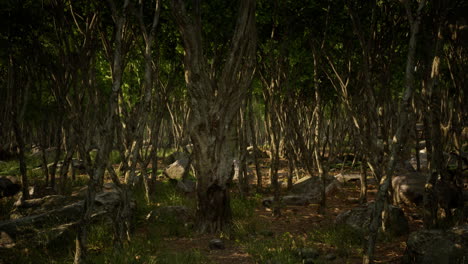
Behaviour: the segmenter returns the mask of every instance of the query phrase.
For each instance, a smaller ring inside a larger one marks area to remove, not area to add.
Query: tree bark
[[[182,0],[171,0],[173,15],[178,26],[184,43],[185,54],[184,58],[185,78],[190,97],[191,113],[189,124],[190,135],[193,145],[193,165],[198,179],[197,190],[198,201],[197,210],[197,226],[200,232],[215,232],[228,228],[231,224],[231,216],[227,186],[231,173],[235,139],[231,135],[235,128],[234,119],[246,95],[252,79],[256,45],[255,18],[255,0],[242,0],[240,4],[236,26],[225,62],[221,74],[216,76],[210,72],[207,60],[203,52],[201,15],[199,3],[196,1],[190,15]]]
[[[422,10],[425,5],[425,0],[422,0],[419,4],[415,19],[413,16],[410,5],[407,0],[404,2],[410,26],[410,36],[405,75],[405,91],[399,105],[397,130],[394,136],[391,146],[391,155],[387,164],[385,173],[380,180],[378,191],[375,200],[374,207],[369,228],[370,232],[367,249],[363,257],[363,264],[369,264],[374,263],[374,258],[375,246],[379,230],[382,223],[382,212],[387,199],[386,199],[395,167],[397,161],[401,152],[404,151],[406,142],[411,129],[410,124],[410,115],[412,111],[411,100],[414,90],[414,71],[416,47],[416,41],[420,23],[420,15]]]

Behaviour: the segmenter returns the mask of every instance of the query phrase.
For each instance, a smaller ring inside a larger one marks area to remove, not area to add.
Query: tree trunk
[[[13,126],[14,132],[18,146],[19,151],[18,156],[20,172],[21,176],[23,200],[24,199],[26,200],[29,199],[29,187],[27,173],[27,169],[25,157],[25,146],[23,137],[21,129],[16,116],[14,116],[13,119]]]
[[[432,228],[436,227],[438,223],[437,218],[438,205],[435,190],[438,176],[440,176],[442,181],[445,181],[446,175],[446,171],[443,164],[445,159],[443,153],[441,138],[441,124],[440,115],[441,117],[440,101],[441,97],[440,92],[440,87],[434,84],[437,80],[439,75],[440,51],[442,44],[442,25],[439,25],[436,40],[430,71],[426,85],[426,95],[431,96],[425,100],[428,104],[428,113],[426,113],[430,123],[431,155],[430,165],[425,187],[424,204],[424,224],[426,228]]]
[[[359,203],[362,204],[366,203],[367,201],[367,176],[366,161],[363,157],[360,168],[361,169],[360,176],[360,187],[361,185],[360,192]]]
[[[200,3],[197,0],[190,11],[186,9],[184,1],[180,0],[171,1],[173,14],[184,43],[185,54],[184,58],[185,78],[190,98],[191,108],[189,126],[190,135],[193,145],[193,164],[198,181],[197,186],[198,205],[197,210],[197,226],[200,232],[215,232],[228,228],[231,223],[231,212],[227,184],[230,179],[235,141],[231,134],[235,129],[234,119],[240,108],[242,102],[252,81],[256,42],[255,36],[255,0],[242,0],[239,7],[238,18],[226,60],[220,75],[210,74],[209,65],[203,51]]]
[[[249,102],[248,106],[249,108],[248,113],[249,125],[253,149],[253,154],[252,154],[255,166],[257,181],[257,192],[260,192],[262,187],[262,178],[260,166],[257,154],[259,149],[258,149],[256,133],[254,118],[253,105],[253,101],[252,98]]]
[[[414,90],[414,72],[416,45],[416,37],[419,30],[420,18],[421,11],[425,5],[425,0],[422,0],[419,4],[415,19],[408,2],[404,2],[410,26],[410,37],[405,75],[405,90],[403,96],[399,105],[397,130],[393,138],[394,139],[391,145],[391,155],[385,173],[380,181],[378,191],[375,199],[374,208],[369,229],[370,231],[367,250],[363,257],[363,264],[369,264],[374,263],[374,258],[375,246],[378,234],[382,221],[382,212],[387,199],[386,199],[395,167],[397,161],[401,152],[404,151],[408,135],[411,129],[409,126],[410,122],[411,104],[411,100]]]

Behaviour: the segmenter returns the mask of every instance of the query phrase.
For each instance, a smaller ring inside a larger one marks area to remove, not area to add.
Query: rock
[[[177,161],[178,160],[185,159],[189,159],[189,155],[187,153],[183,152],[175,152],[171,154],[164,159],[165,164],[171,164]]]
[[[370,202],[339,214],[336,218],[335,221],[336,224],[344,224],[349,226],[364,234],[368,234],[371,218],[372,213],[374,205],[374,202]],[[389,216],[385,218],[386,220],[383,224],[383,228],[381,228],[384,232],[394,236],[398,236],[406,234],[409,230],[408,222],[401,208],[389,204]]]
[[[394,176],[392,180],[393,196],[394,205],[395,204],[403,203],[407,205],[413,205],[413,204],[418,206],[422,204],[425,190],[424,186],[426,182],[426,178],[424,174],[420,173],[407,173],[406,175],[402,175]]]
[[[221,250],[225,249],[225,245],[223,241],[220,239],[214,239],[210,240],[209,244],[209,248],[212,250]]]
[[[287,195],[281,197],[281,203],[285,204],[286,205],[307,205],[311,203],[317,202],[319,201],[319,197],[314,197],[306,195]],[[262,205],[266,207],[270,207],[273,203],[274,198],[272,197],[268,197],[264,199],[263,198]]]
[[[186,194],[193,193],[196,191],[196,182],[191,180],[183,180],[177,182],[176,189],[177,189],[182,192]]]
[[[19,218],[3,221],[0,222],[0,232],[3,232],[2,239],[7,235],[14,240],[13,244],[24,243],[36,245],[44,242],[43,236],[48,236],[51,238],[56,238],[60,236],[74,225],[81,217],[84,207],[84,200],[77,200],[78,197],[66,197],[58,195],[53,196],[47,196],[42,198],[23,201],[18,204],[16,209],[18,213]],[[101,219],[102,216],[111,215],[120,207],[121,202],[121,198],[117,190],[106,191],[96,194],[94,206],[91,216],[91,220]],[[56,225],[51,227],[51,222]],[[134,202],[130,205],[134,208]]]
[[[468,225],[464,225],[444,231],[442,230],[420,230],[410,234],[407,242],[407,246],[402,263],[409,264],[440,264],[465,263],[468,258]]]
[[[335,194],[339,191],[341,187],[341,183],[340,183],[337,181],[333,181],[327,185],[325,189],[325,192],[326,196],[330,196]]]
[[[356,173],[352,174],[346,173],[348,174],[344,174],[340,173],[336,175],[335,174],[334,178],[341,183],[345,183],[349,182],[360,181],[360,179],[361,175]]]
[[[181,180],[187,172],[187,171],[189,167],[189,158],[187,157],[188,158],[183,158],[176,161],[164,169],[164,175],[169,178],[173,180]]]
[[[183,206],[163,206],[165,207],[161,207],[157,208],[149,213],[146,218],[149,221],[155,220],[160,221],[172,222],[181,223],[186,223],[192,221],[194,217],[192,212],[187,207]]]
[[[0,198],[6,197],[10,197],[16,195],[21,189],[21,185],[17,183],[17,182],[16,178],[9,176],[5,177],[0,177]]]
[[[311,259],[311,260],[315,259],[319,257],[319,253],[317,249],[313,248],[301,248],[299,249],[298,250],[299,256],[303,259]]]
[[[324,259],[328,261],[332,261],[336,259],[337,257],[335,254],[331,253],[326,255],[325,254]]]
[[[302,178],[295,183],[293,185],[291,189],[291,193],[298,194],[303,194],[316,195],[320,193],[321,183],[321,179],[318,177],[314,176],[314,177],[307,176]],[[327,186],[336,179],[332,176],[328,176],[325,182]]]

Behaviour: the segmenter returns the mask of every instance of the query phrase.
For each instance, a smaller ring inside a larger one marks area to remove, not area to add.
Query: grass
[[[277,263],[292,264],[301,263],[302,261],[298,253],[298,246],[297,241],[292,235],[288,233],[284,233],[283,235],[274,237],[269,239],[262,238],[258,238],[249,242],[246,242],[246,249],[249,254],[253,257],[256,263]]]
[[[309,242],[314,243],[323,243],[328,245],[334,248],[337,255],[343,257],[347,257],[353,254],[353,253],[362,254],[362,247],[364,243],[364,236],[360,233],[354,229],[345,225],[336,225],[320,229],[316,229],[311,232],[308,237]]]

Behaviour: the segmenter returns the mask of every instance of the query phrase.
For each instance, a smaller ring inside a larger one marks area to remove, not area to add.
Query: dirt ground
[[[332,196],[327,198],[327,212],[323,216],[317,213],[318,206],[313,204],[306,206],[287,206],[282,209],[282,216],[278,218],[272,216],[270,209],[262,207],[260,203],[255,211],[255,218],[264,223],[268,224],[268,229],[272,231],[275,235],[280,235],[288,232],[296,237],[305,236],[312,230],[333,225],[334,220],[338,214],[354,207],[358,205],[359,191],[359,183],[345,183],[341,189]],[[197,250],[208,257],[213,263],[238,264],[244,264],[256,263],[253,259],[240,244],[225,239],[226,246],[226,250],[210,250],[208,247],[209,241],[215,237],[212,235],[204,235],[193,238],[179,238],[171,239],[174,251]],[[392,239],[391,242],[378,242],[375,254],[376,258],[375,263],[399,263],[406,247],[406,242],[408,234],[400,237]],[[422,222],[407,216],[412,216],[415,212],[415,208],[403,207],[409,222],[410,232],[414,231],[422,227]],[[354,255],[343,259],[337,258],[332,263],[362,263],[362,256],[358,255]],[[369,185],[368,197],[368,201],[373,201],[376,192],[376,189],[374,185]],[[322,252],[331,252],[330,245],[324,245],[318,249]],[[268,171],[265,165],[262,170],[264,178],[268,178]],[[285,166],[280,172],[280,180],[286,182],[286,179],[281,179],[281,175],[286,176]],[[265,179],[264,186],[270,183]]]

